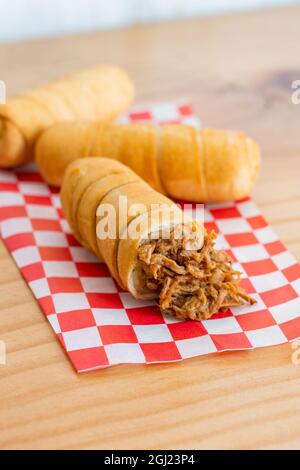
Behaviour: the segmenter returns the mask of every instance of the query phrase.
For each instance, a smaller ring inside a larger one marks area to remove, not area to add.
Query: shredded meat
[[[238,284],[240,273],[232,269],[232,258],[224,250],[216,250],[214,247],[216,236],[215,232],[205,233],[203,248],[196,250],[186,250],[182,239],[176,239],[173,232],[169,239],[147,240],[139,247],[138,258],[148,289],[156,291],[159,296],[159,304],[162,311],[173,316],[195,320],[207,319],[217,312],[226,310],[231,307],[240,305],[244,302],[254,304],[255,300],[248,295]]]

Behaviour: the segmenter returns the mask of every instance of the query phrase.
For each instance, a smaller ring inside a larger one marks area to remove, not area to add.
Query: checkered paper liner
[[[58,191],[47,186],[41,179],[35,168],[31,165],[15,172],[0,171],[0,217],[2,238],[41,307],[77,372],[93,370],[121,363],[151,363],[170,362],[221,351],[249,349],[280,344],[300,337],[300,265],[277,238],[251,199],[223,204],[210,204],[205,207],[205,219],[207,228],[216,230],[219,234],[217,246],[230,252],[235,261],[235,267],[243,273],[241,284],[258,302],[253,306],[246,305],[217,314],[211,319],[201,322],[183,321],[162,315],[153,301],[136,301],[129,293],[121,291],[111,277],[106,266],[76,242],[62,214]],[[152,106],[148,109],[134,110],[121,118],[121,122],[135,121],[182,122],[198,126],[199,122],[188,104],[165,103]],[[187,211],[196,209],[193,204]]]

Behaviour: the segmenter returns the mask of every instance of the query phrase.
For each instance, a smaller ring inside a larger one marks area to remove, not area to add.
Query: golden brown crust
[[[201,165],[200,152],[198,147],[197,132],[195,129],[189,126],[177,125],[162,125],[160,133],[160,172],[162,183],[168,195],[174,198],[183,199],[190,201],[203,201],[204,199]]]
[[[152,125],[142,124],[130,124],[123,127],[119,126],[119,131],[123,134],[121,158],[121,161],[128,166],[139,175],[146,180],[148,184],[158,191],[162,193],[164,192],[160,179],[157,156],[158,150],[158,143],[156,127]],[[109,156],[109,149],[107,149],[107,153]]]
[[[0,144],[1,166],[5,168],[10,168],[15,162],[17,166],[18,165],[24,162],[24,159],[28,159],[28,147],[25,139],[22,133],[13,123],[8,120],[4,119],[0,120]]]
[[[157,127],[150,124],[130,124],[124,125],[112,124],[98,125],[97,134],[90,149],[89,156],[105,156],[120,161],[129,167],[144,179],[155,189],[164,193],[160,180],[157,157],[158,148]]]
[[[105,261],[113,277],[121,287],[129,291],[137,299],[159,299],[159,304],[162,311],[181,318],[206,319],[218,311],[236,305],[240,305],[243,301],[254,302],[238,285],[239,274],[231,268],[232,261],[227,253],[213,248],[214,234],[207,236],[203,225],[199,222],[186,217],[181,209],[169,199],[153,189],[121,163],[110,159],[92,157],[80,159],[70,165],[66,172],[61,192],[63,209],[77,237],[82,243]]]
[[[101,257],[98,249],[96,233],[96,212],[99,205],[103,199],[110,191],[128,183],[131,183],[137,180],[137,175],[132,176],[128,173],[115,174],[106,176],[94,182],[87,188],[82,197],[78,206],[77,213],[77,227],[80,240],[84,240],[86,245],[97,255]]]
[[[76,228],[73,224],[72,219],[72,210],[73,194],[76,187],[77,183],[81,176],[89,172],[89,171],[93,171],[95,163],[93,158],[87,158],[83,160],[79,159],[75,160],[68,166],[66,171],[65,171],[63,183],[61,190],[60,195],[61,202],[64,214],[73,232],[76,232]]]
[[[130,222],[143,212],[148,212],[152,204],[160,205],[163,204],[169,205],[173,204],[170,200],[154,190],[143,181],[141,180],[136,182],[132,182],[114,189],[107,194],[101,201],[101,206],[109,205],[115,208],[116,214],[116,234],[124,233]],[[117,255],[119,239],[107,238],[103,240],[98,237],[97,239],[98,249],[101,255],[109,267],[114,278],[118,280],[119,284],[124,286],[123,282],[118,273],[117,259]],[[128,212],[123,209],[123,202],[121,198],[126,198]],[[103,217],[97,216],[97,225],[106,216],[103,213]]]
[[[172,201],[154,190],[129,169],[120,163],[111,159],[89,157],[89,158],[79,159],[70,164],[65,174],[61,192],[61,200],[64,213],[75,235],[80,242],[102,258],[108,266],[113,276],[121,286],[126,287],[125,282],[119,275],[119,269],[117,259],[120,233],[124,233],[130,222],[137,218],[140,214],[149,212],[152,207],[159,208],[173,207],[177,215],[183,213]],[[107,214],[104,209],[108,205],[115,210],[115,238],[102,238],[97,231],[98,225],[104,222]],[[97,212],[98,207],[105,211]],[[123,202],[120,197],[126,198]]]
[[[100,181],[105,177],[109,175],[116,175],[123,174],[128,175],[128,179],[133,173],[131,170],[125,167],[118,162],[110,159],[96,159],[92,157],[83,159],[79,159],[71,163],[68,168],[65,175],[64,182],[61,193],[61,200],[65,214],[75,236],[82,244],[86,245],[85,239],[79,235],[77,213],[82,198],[86,190],[96,181]],[[135,180],[140,180],[135,174],[134,176]]]
[[[38,143],[38,152],[37,159],[40,170],[48,183],[57,184],[62,177],[63,167],[75,157],[94,156],[104,156],[120,161],[130,167],[142,178],[155,189],[176,199],[198,202],[223,201],[242,198],[249,195],[258,175],[260,164],[260,153],[257,144],[247,136],[239,132],[209,129],[198,131],[188,125],[169,125],[157,126],[141,124],[113,125],[90,124],[89,138],[79,132],[73,139],[73,133],[65,128],[65,136],[61,141],[68,139],[65,155],[62,153],[58,135],[62,135],[61,125],[57,125],[45,132]]]
[[[35,150],[35,157],[42,177],[52,185],[57,186],[61,186],[63,175],[68,164],[74,161],[74,155],[81,156],[88,156],[89,152],[85,148],[89,141],[89,137],[93,128],[89,122],[82,121],[76,122],[67,122],[63,123],[59,126],[53,126],[49,128],[48,132],[43,133],[37,142]],[[53,145],[57,148],[57,153],[55,157],[55,163],[54,165],[51,149]],[[68,138],[64,138],[67,134]]]
[[[206,183],[208,201],[224,201],[234,199],[239,199],[248,196],[256,180],[260,164],[260,154],[257,144],[250,138],[239,132],[210,129],[203,129],[202,133],[204,161],[204,171]]]
[[[6,136],[4,127],[0,136],[0,147],[3,151],[0,155],[0,166],[13,166],[24,163],[28,160],[29,156],[33,159],[33,145],[41,132],[57,122],[80,120],[97,121],[111,121],[125,110],[132,100],[134,92],[132,83],[126,73],[118,67],[103,65],[76,74],[70,75],[57,81],[36,89],[14,98],[9,99],[6,104],[0,106],[0,122],[6,120],[16,127],[22,135],[26,145],[26,152],[21,149],[18,141],[21,137],[11,134]],[[53,182],[59,181],[57,175]],[[49,177],[54,177],[54,171]]]

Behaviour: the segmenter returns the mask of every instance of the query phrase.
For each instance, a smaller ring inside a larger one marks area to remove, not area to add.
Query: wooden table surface
[[[26,285],[2,243],[0,249],[0,337],[7,344],[7,366],[0,366],[0,448],[42,449],[83,448],[125,449],[142,448],[300,448],[300,367],[291,363],[291,344],[253,351],[217,354],[168,365],[140,366],[119,366],[83,375],[75,373]],[[189,97],[206,125],[237,128],[246,131],[260,142],[263,153],[263,172],[254,193],[258,205],[290,250],[300,259],[300,106],[291,103],[291,82],[300,78],[300,6],[245,14],[147,26],[27,43],[0,45],[0,79],[5,80],[10,95],[68,72],[100,62],[117,63],[127,68],[137,85],[137,102],[152,102],[182,97]]]

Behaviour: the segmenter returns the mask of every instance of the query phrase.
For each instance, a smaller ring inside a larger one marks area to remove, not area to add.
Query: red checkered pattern
[[[218,247],[228,250],[235,260],[236,268],[242,272],[242,285],[258,300],[255,306],[246,305],[215,315],[212,319],[200,322],[182,321],[162,315],[153,302],[135,300],[129,293],[121,291],[110,276],[107,267],[77,243],[62,215],[58,193],[44,184],[32,165],[16,172],[0,171],[0,214],[2,238],[72,362],[78,372],[92,370],[120,363],[150,363],[174,361],[225,350],[249,349],[280,344],[300,337],[300,266],[279,240],[262,216],[251,199],[223,204],[212,204],[205,208],[205,219],[207,227],[219,231]],[[160,122],[182,122],[199,125],[189,105],[167,103],[144,109],[140,108],[131,112],[119,121],[138,120]],[[196,210],[193,204],[188,210]]]

